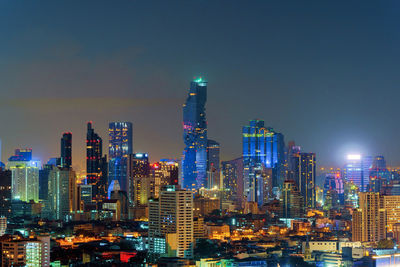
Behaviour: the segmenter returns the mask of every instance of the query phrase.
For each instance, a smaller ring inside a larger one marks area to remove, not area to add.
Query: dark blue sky
[[[207,110],[209,137],[219,141],[222,147],[222,159],[226,160],[239,156],[241,152],[241,126],[252,118],[264,119],[268,125],[283,133],[287,141],[293,139],[307,151],[316,152],[319,164],[340,164],[347,152],[360,152],[373,155],[382,154],[393,164],[400,164],[399,115],[400,4],[396,1],[287,1],[163,1],[3,1],[0,5],[0,115],[1,125],[0,136],[3,141],[3,162],[7,159],[15,148],[23,146],[32,147],[35,155],[43,160],[59,154],[59,140],[63,131],[73,131],[74,164],[83,167],[86,122],[92,120],[97,131],[105,140],[108,121],[132,120],[134,127],[134,151],[149,152],[152,161],[165,157],[179,157],[183,148],[181,124],[183,103],[192,77],[201,75],[209,81]]]

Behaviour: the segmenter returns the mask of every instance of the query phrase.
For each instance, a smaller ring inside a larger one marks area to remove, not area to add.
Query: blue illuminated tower
[[[205,106],[207,98],[207,82],[200,78],[191,82],[189,93],[186,102],[183,106],[183,128],[184,132],[183,137],[185,145],[182,158],[182,187],[190,190],[197,189],[205,186],[207,171],[207,124],[205,112]]]
[[[282,134],[274,131],[273,129],[264,127],[264,121],[260,120],[251,120],[250,125],[242,127],[243,141],[244,193],[247,197],[247,201],[254,201],[261,205],[269,197],[266,191],[271,191],[271,188],[265,188],[265,186],[268,169],[272,169],[272,184],[268,187],[281,187],[285,178],[285,171],[284,167],[285,163],[285,149],[284,138]]]
[[[132,153],[133,149],[132,145],[133,141],[132,132],[132,122],[110,122],[109,125],[109,185],[114,180],[118,180],[121,187],[121,190],[126,192],[128,191],[127,184],[127,163],[128,155]]]

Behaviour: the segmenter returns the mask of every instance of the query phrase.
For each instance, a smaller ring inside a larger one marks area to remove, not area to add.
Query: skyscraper
[[[259,205],[262,205],[264,200],[263,191],[264,186],[263,175],[264,168],[273,168],[272,187],[278,187],[282,186],[285,175],[285,171],[284,167],[285,163],[285,151],[284,138],[282,134],[276,132],[271,128],[265,128],[263,120],[251,120],[249,126],[244,126],[242,131],[243,135],[243,148],[244,180],[244,188],[248,201],[253,201],[258,202]]]
[[[137,153],[128,155],[127,168],[127,172],[128,176],[126,188],[128,189],[127,193],[128,199],[129,204],[137,206],[147,204],[147,201],[150,196],[150,165],[147,153]]]
[[[352,182],[359,187],[360,192],[364,192],[367,190],[369,183],[370,169],[372,168],[373,158],[369,156],[363,156],[356,154],[352,155],[348,155],[345,168],[345,179]]]
[[[207,180],[208,188],[219,188],[221,187],[220,178],[220,144],[217,142],[213,140],[208,139],[207,144]]]
[[[87,169],[86,184],[93,186],[92,190],[93,196],[96,196],[96,198],[105,198],[107,194],[107,183],[108,185],[107,176],[107,160],[105,155],[103,158],[102,151],[102,140],[98,134],[93,131],[92,122],[88,122],[87,126],[86,149],[86,161]]]
[[[40,162],[32,160],[32,149],[16,149],[16,152],[14,156],[10,157],[7,166],[7,168],[11,170],[12,176],[12,183],[11,187],[12,191],[12,199],[22,200],[20,201],[29,202],[31,199],[38,203],[39,197],[39,170]]]
[[[128,192],[127,169],[127,159],[129,154],[132,154],[133,149],[132,144],[132,122],[110,122],[109,125],[109,169],[108,171],[109,175],[108,180],[109,184],[114,180],[118,180],[122,191]]]
[[[304,202],[304,208],[314,208],[316,200],[315,184],[316,170],[316,158],[315,153],[296,153],[292,155],[292,162],[294,169],[294,179],[303,198]]]
[[[185,103],[183,106],[183,137],[185,145],[182,158],[182,187],[191,190],[200,188],[206,186],[207,166],[207,124],[205,112],[205,106],[207,98],[207,82],[200,78],[191,82],[189,93]]]
[[[384,204],[384,200],[383,196],[378,193],[371,193],[359,193],[359,208],[353,211],[352,226],[352,241],[371,242],[377,242],[381,240],[386,238],[386,212]]]
[[[238,158],[233,160],[228,161],[224,161],[220,164],[222,165],[223,185],[224,199],[227,200],[233,201],[241,206],[243,198],[243,185],[244,187],[243,180],[243,158]]]
[[[72,133],[68,132],[64,133],[61,139],[61,161],[60,163],[61,167],[67,168],[71,168],[72,164]]]
[[[161,190],[159,198],[150,200],[149,207],[149,252],[155,254],[159,254],[170,257],[192,258],[193,254],[193,197],[193,192],[180,189],[176,186],[167,186]]]
[[[295,181],[291,180],[286,180],[284,183],[282,191],[282,213],[281,213],[283,218],[298,218],[302,217],[303,213],[303,199],[300,193],[297,188]]]
[[[53,166],[53,167],[49,174],[48,200],[49,206],[50,215],[51,219],[58,220],[62,220],[67,221],[71,219],[73,214],[77,209],[77,192],[75,172],[69,168],[62,168]]]

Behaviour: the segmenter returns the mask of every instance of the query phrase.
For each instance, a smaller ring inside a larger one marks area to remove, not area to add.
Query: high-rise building
[[[0,216],[8,217],[9,218],[10,217],[11,209],[11,184],[12,178],[11,171],[0,168]]]
[[[220,189],[222,185],[221,186],[220,175],[220,144],[217,142],[213,140],[208,139],[207,144],[207,187],[210,189],[214,188],[216,189]]]
[[[367,187],[367,191],[370,192],[378,192],[382,193],[384,192],[386,188],[385,188],[388,183],[391,179],[391,175],[389,171],[386,167],[386,162],[383,156],[376,156],[373,161],[372,166],[369,171],[369,183]]]
[[[150,165],[147,153],[135,153],[128,156],[127,172],[128,176],[127,183],[124,187],[128,189],[127,192],[129,205],[134,206],[147,204],[147,201],[150,196]],[[121,189],[123,188],[121,185]]]
[[[160,161],[153,164],[153,169],[155,173],[159,173],[161,181],[161,186],[168,185],[178,185],[179,179],[179,164],[177,160],[171,159],[161,159]]]
[[[263,120],[251,120],[249,126],[244,126],[242,131],[243,135],[243,154],[244,176],[244,189],[248,201],[254,201],[261,205],[262,205],[265,198],[262,191],[264,187],[263,174],[263,170],[266,168],[273,168],[274,177],[272,177],[272,187],[278,187],[282,186],[286,174],[285,167],[285,149],[284,138],[282,134],[276,132],[271,128],[265,128]]]
[[[316,171],[316,158],[315,153],[294,153],[292,156],[292,162],[294,170],[293,174],[293,178],[296,183],[301,194],[303,198],[305,208],[314,208],[316,201],[315,183]]]
[[[107,160],[106,156],[102,154],[102,140],[98,134],[93,131],[92,122],[88,122],[87,126],[86,147],[86,164],[87,168],[86,170],[87,174],[86,179],[86,185],[92,185],[92,190],[93,196],[97,199],[102,199],[106,198],[108,185]]]
[[[109,167],[108,174],[109,172],[108,182],[110,183],[114,180],[118,180],[122,191],[128,192],[128,182],[127,171],[128,155],[132,154],[133,149],[132,124],[131,122],[110,122],[109,125]]]
[[[370,171],[373,162],[373,158],[369,156],[363,156],[356,154],[347,156],[346,164],[345,169],[345,179],[352,182],[359,187],[360,192],[364,192],[367,190],[369,182]]]
[[[155,254],[160,254],[161,256],[187,258],[193,258],[193,245],[194,240],[193,235],[193,193],[190,191],[180,189],[176,186],[165,186],[160,192],[159,199],[151,199],[149,203],[149,252]]]
[[[71,168],[72,164],[72,133],[68,132],[64,133],[61,139],[61,149],[60,166],[64,168]]]
[[[298,218],[302,217],[303,213],[303,198],[297,188],[295,181],[291,180],[286,180],[284,183],[282,190],[282,204],[281,208],[282,212],[281,213],[283,218]]]
[[[49,174],[48,200],[49,206],[49,212],[51,219],[68,221],[72,219],[73,214],[77,211],[77,195],[76,178],[75,173],[72,169],[68,168],[53,167]]]
[[[381,240],[386,238],[386,212],[384,203],[384,199],[382,195],[378,193],[365,193],[361,192],[359,195],[359,208],[353,211],[352,226],[352,241],[369,242],[377,242]]]
[[[38,202],[39,200],[39,170],[40,162],[32,160],[32,149],[21,150],[23,149],[17,149],[15,155],[9,158],[7,166],[8,169],[11,170],[12,176],[12,182],[11,187],[12,191],[12,199],[22,200],[20,201],[28,202],[31,200]]]
[[[207,98],[207,82],[200,78],[191,82],[189,93],[185,103],[183,106],[183,137],[185,145],[182,158],[182,187],[191,190],[196,190],[206,186],[207,170],[207,124],[205,110],[205,106]]]
[[[241,206],[243,199],[244,186],[243,175],[243,160],[241,157],[236,159],[228,161],[224,161],[221,163],[222,167],[223,185],[224,199],[227,200],[232,201]]]
[[[384,208],[386,212],[387,217],[386,215],[387,230],[388,232],[392,232],[393,231],[393,227],[396,223],[400,222],[400,204],[399,206],[400,200],[400,196],[398,195],[383,195],[384,201]]]
[[[49,176],[50,172],[55,165],[49,164],[44,164],[41,170],[39,170],[39,199],[42,200],[47,200],[48,198],[48,186]]]

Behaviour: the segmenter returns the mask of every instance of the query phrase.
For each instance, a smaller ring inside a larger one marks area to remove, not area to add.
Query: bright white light
[[[361,159],[361,155],[357,154],[349,154],[348,156],[347,154],[347,159],[350,160],[360,160]]]

